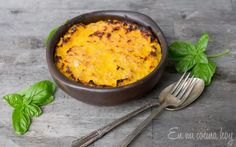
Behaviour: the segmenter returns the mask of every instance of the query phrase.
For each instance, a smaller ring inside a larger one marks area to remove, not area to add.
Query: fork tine
[[[185,100],[189,95],[193,89],[197,82],[198,81],[197,78],[193,78],[193,80],[191,84],[190,83],[190,87],[189,87],[181,98],[183,100]]]
[[[175,96],[179,95],[178,94],[181,90],[186,84],[186,82],[190,75],[190,73],[188,73],[188,74],[183,81],[184,82],[181,82],[180,86],[177,87],[177,88],[172,95]]]
[[[186,91],[192,83],[194,79],[194,76],[192,76],[192,77],[188,79],[186,84],[185,85],[182,89],[181,91],[177,96],[177,98],[181,99],[183,95],[184,95]]]
[[[174,92],[181,82],[184,77],[186,73],[185,71],[184,73],[175,85],[171,92],[172,94]]]

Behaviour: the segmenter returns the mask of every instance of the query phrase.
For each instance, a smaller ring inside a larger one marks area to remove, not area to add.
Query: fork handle
[[[159,107],[155,108],[147,118],[141,123],[136,127],[136,129],[131,132],[118,146],[119,147],[126,147],[139,135],[140,135],[144,128],[146,128],[151,121],[164,109],[165,109],[167,105],[165,104],[167,103],[162,103]]]
[[[121,124],[133,117],[142,112],[154,106],[159,105],[158,101],[156,100],[157,101],[152,101],[141,107],[120,118],[110,123],[99,129],[92,132],[85,136],[80,138],[73,141],[71,146],[74,147],[85,147],[89,145],[97,140],[116,127]]]

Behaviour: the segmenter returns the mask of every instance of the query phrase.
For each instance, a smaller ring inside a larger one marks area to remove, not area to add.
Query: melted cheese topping
[[[60,72],[68,78],[87,85],[94,86],[105,86],[114,87],[121,86],[136,82],[149,74],[159,63],[162,55],[161,52],[161,48],[156,37],[155,38],[149,29],[137,25],[137,24],[115,20],[110,20],[108,21],[99,21],[95,23],[91,23],[87,25],[79,24],[72,26],[64,36],[60,40],[55,52],[55,63]]]

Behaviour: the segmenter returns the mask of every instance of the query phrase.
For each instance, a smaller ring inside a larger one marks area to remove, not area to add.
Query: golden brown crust
[[[54,58],[56,65],[60,72],[68,78],[90,86],[112,87],[123,86],[138,81],[150,73],[159,63],[162,55],[160,46],[157,39],[149,29],[130,22],[114,20],[110,20],[106,21],[100,21],[86,25],[82,24],[77,24],[71,27],[65,35],[58,42]]]

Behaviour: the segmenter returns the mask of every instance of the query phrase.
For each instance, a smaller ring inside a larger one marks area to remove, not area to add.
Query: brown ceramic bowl
[[[164,64],[166,59],[167,53],[167,44],[164,35],[161,30],[155,22],[149,17],[143,14],[136,12],[129,11],[109,10],[104,11],[99,11],[83,14],[69,20],[56,31],[49,41],[47,46],[46,55],[49,70],[53,78],[60,88],[73,97],[77,99],[86,103],[97,105],[116,105],[128,101],[132,99],[138,98],[146,93],[152,89],[157,83],[161,77],[162,73],[164,69]],[[134,83],[125,86],[112,88],[108,87],[92,87],[81,84],[71,80],[62,75],[55,65],[54,60],[54,51],[59,40],[68,30],[73,24],[80,23],[89,24],[87,23],[95,22],[101,20],[107,20],[109,19],[113,19],[130,21],[138,24],[142,26],[147,27],[152,30],[153,34],[158,38],[161,46],[162,52],[162,56],[161,60],[159,64],[152,72],[142,79]]]

